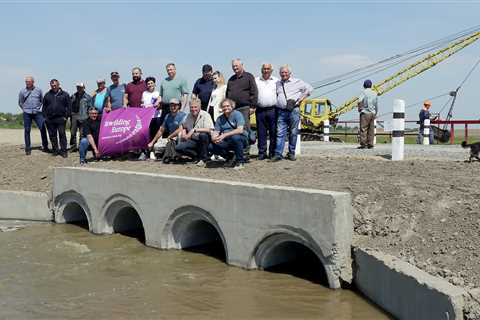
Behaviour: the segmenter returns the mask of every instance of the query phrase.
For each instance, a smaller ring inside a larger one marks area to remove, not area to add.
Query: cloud
[[[356,68],[368,65],[374,63],[369,57],[363,55],[355,54],[335,54],[337,55],[332,55],[320,58],[320,63],[325,66],[343,68]]]

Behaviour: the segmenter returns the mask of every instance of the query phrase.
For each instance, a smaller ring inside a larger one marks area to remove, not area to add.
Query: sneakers
[[[87,164],[86,160],[80,160],[80,166],[86,166]]]
[[[363,149],[368,148],[364,145],[360,145],[360,146],[356,148],[358,149]]]
[[[374,148],[374,146],[372,145],[368,145],[367,148],[370,149]]]
[[[240,170],[244,169],[245,165],[243,164],[245,163],[239,162],[237,163],[233,166],[234,171],[235,170]]]
[[[146,154],[143,152],[142,152],[138,158],[138,161],[145,161],[147,158]]]
[[[31,150],[25,150],[25,154],[28,156],[31,155]]]
[[[68,156],[67,152],[61,152],[60,154],[62,158],[67,158]]]
[[[291,161],[296,161],[296,158],[294,154],[287,153],[289,154],[286,155],[286,159],[290,160]]]
[[[206,167],[206,162],[202,160],[198,160],[200,161],[196,162],[196,166],[199,167]]]
[[[282,157],[278,155],[273,156],[270,160],[272,162],[277,162],[282,160]]]
[[[236,162],[234,158],[228,160],[224,163],[224,167],[231,168],[235,166]]]
[[[157,160],[157,157],[156,157],[154,152],[152,151],[151,151],[149,156],[150,160]]]
[[[257,160],[261,161],[269,158],[264,154],[259,154]]]

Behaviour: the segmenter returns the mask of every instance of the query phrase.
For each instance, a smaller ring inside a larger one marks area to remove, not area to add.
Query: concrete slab
[[[35,221],[53,221],[53,216],[48,204],[49,199],[46,193],[23,191],[14,191],[0,190],[0,219],[34,220]]]
[[[350,249],[353,231],[352,211],[349,193],[271,186],[167,175],[84,168],[56,168],[54,172],[53,195],[55,209],[55,221],[61,223],[81,219],[83,211],[87,218],[90,230],[95,233],[108,233],[117,232],[136,224],[131,213],[137,213],[144,228],[147,245],[167,249],[180,249],[208,242],[212,239],[212,229],[216,232],[223,242],[229,264],[247,268],[265,268],[291,259],[286,243],[296,243],[305,246],[317,255],[325,268],[330,288],[340,288],[340,279],[351,282],[351,256]]]
[[[419,320],[444,320],[463,319],[464,298],[466,293],[464,289],[452,285],[445,280],[432,276],[408,263],[392,256],[369,250],[354,247],[354,283],[361,292],[375,303],[398,319]]]

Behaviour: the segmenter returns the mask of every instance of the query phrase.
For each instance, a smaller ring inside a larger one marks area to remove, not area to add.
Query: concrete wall
[[[324,265],[330,287],[339,288],[341,279],[349,282],[351,278],[351,241],[353,229],[350,195],[345,193],[271,186],[164,175],[82,168],[56,168],[54,172],[53,194],[55,209],[55,220],[60,223],[72,221],[81,217],[81,212],[85,212],[92,233],[111,233],[119,230],[121,223],[117,218],[120,212],[123,217],[126,208],[133,208],[138,214],[145,229],[146,245],[167,249],[174,248],[179,249],[207,242],[212,238],[202,224],[207,223],[217,231],[223,242],[227,258],[227,263],[247,268],[261,268],[290,259],[289,255],[279,256],[282,251],[272,249],[289,241],[299,243],[314,251]]]
[[[53,216],[48,204],[48,197],[45,193],[22,191],[12,191],[0,190],[0,219],[36,220],[37,221],[53,221]]]
[[[395,318],[413,320],[444,320],[463,319],[463,313],[465,290],[454,286],[445,280],[432,276],[413,266],[392,256],[373,251],[354,248],[354,282],[360,291],[383,309],[392,314]]]

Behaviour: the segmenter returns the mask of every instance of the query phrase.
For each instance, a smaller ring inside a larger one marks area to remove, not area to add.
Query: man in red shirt
[[[124,106],[129,107],[141,107],[142,103],[142,96],[143,92],[147,90],[146,82],[142,78],[142,70],[138,67],[134,67],[132,70],[132,82],[128,83],[125,90],[124,101]]]

